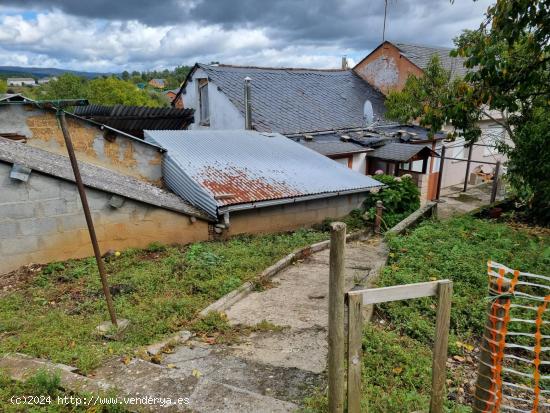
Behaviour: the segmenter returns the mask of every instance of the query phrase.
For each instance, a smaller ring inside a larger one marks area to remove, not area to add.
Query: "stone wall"
[[[123,135],[110,135],[111,141],[105,138],[106,131],[84,120],[76,119],[68,115],[66,119],[73,144],[79,160],[95,165],[105,167],[127,175],[135,177],[157,185],[161,184],[162,172],[161,168],[162,154],[159,149],[137,139],[129,138]],[[0,108],[0,133],[16,133],[26,137],[28,145],[36,147],[52,152],[67,156],[63,135],[54,112],[50,110],[41,109],[31,105],[7,105]]]
[[[10,179],[11,164],[0,162],[0,274],[8,272],[22,265],[33,263],[45,263],[53,261],[92,256],[93,253],[85,220],[75,184],[33,171],[27,183]],[[200,220],[192,223],[188,216],[127,199],[120,208],[113,208],[108,204],[112,194],[88,188],[87,194],[102,252],[111,249],[119,250],[130,247],[144,247],[154,241],[168,244],[173,243],[188,243],[208,239],[208,223]]]
[[[300,202],[291,204],[268,207],[230,213],[230,228],[225,235],[233,235],[243,233],[266,233],[293,230],[302,227],[309,227],[314,224],[322,222],[325,218],[340,218],[346,215],[352,210],[359,207],[365,199],[367,195],[364,193]]]

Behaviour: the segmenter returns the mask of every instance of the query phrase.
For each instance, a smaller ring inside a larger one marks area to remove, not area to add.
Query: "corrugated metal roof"
[[[172,190],[195,205],[200,207],[213,216],[217,215],[220,208],[235,205],[257,203],[264,201],[288,199],[291,203],[297,198],[325,193],[327,198],[339,192],[366,192],[370,188],[383,185],[371,178],[353,171],[279,134],[240,130],[190,130],[188,131],[145,131],[146,140],[154,142],[166,149],[163,167],[165,182]]]
[[[367,99],[372,102],[376,118],[383,117],[385,110],[383,95],[351,70],[327,70],[247,67],[197,64],[197,67],[205,71],[209,79],[227,96],[240,112],[244,114],[243,82],[245,77],[251,77],[252,120],[254,128],[259,131],[278,132],[284,134],[330,130],[365,126],[363,107]]]
[[[112,127],[139,137],[143,137],[143,129],[167,130],[185,129],[193,122],[194,116],[194,110],[168,107],[164,107],[128,106],[124,105],[106,106],[93,104],[91,105],[76,107],[74,113],[79,116],[94,120]]]

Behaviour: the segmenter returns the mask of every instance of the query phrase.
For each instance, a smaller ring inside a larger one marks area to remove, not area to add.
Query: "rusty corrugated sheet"
[[[188,131],[145,131],[146,141],[158,144],[166,150],[163,167],[165,182],[172,190],[195,205],[200,207],[212,215],[217,215],[219,208],[233,205],[250,204],[273,200],[286,200],[292,202],[301,197],[322,194],[334,197],[334,193],[351,191],[362,192],[381,185],[378,181],[349,169],[279,134],[266,134],[254,131],[236,130],[190,130]]]

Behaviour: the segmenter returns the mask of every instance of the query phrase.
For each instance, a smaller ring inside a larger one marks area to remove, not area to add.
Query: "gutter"
[[[290,198],[286,198],[262,201],[245,203],[218,207],[218,214],[222,215],[229,212],[247,210],[279,205],[290,204],[312,200],[335,197],[338,196],[358,193],[369,192],[375,188],[382,188],[386,185],[375,186],[374,187],[356,189],[333,192],[308,195]]]

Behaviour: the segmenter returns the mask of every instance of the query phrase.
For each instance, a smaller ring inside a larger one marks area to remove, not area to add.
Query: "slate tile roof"
[[[336,140],[332,141],[319,141],[321,142],[313,141],[307,141],[301,140],[299,143],[304,146],[326,156],[341,154],[349,154],[367,152],[369,149],[362,146],[351,142],[345,142]]]
[[[458,57],[455,58],[450,56],[451,48],[437,47],[399,43],[395,43],[395,45],[401,52],[403,56],[407,57],[410,61],[423,70],[426,69],[433,55],[437,54],[443,67],[450,72],[453,77],[462,77],[467,73],[467,69],[463,65],[465,59]]]
[[[403,162],[407,162],[413,157],[421,152],[429,151],[430,154],[436,154],[427,146],[423,146],[419,145],[398,143],[393,142],[391,143],[387,143],[383,146],[371,152],[367,152],[367,156],[387,160]]]
[[[79,160],[79,167],[84,185],[107,192],[155,206],[198,217],[202,219],[208,219],[204,212],[196,208],[173,193],[126,175],[115,172],[109,169],[96,166]],[[75,178],[68,157],[16,142],[0,137],[0,162],[22,165],[35,171],[69,181],[74,182]]]
[[[385,111],[384,96],[351,70],[328,70],[263,68],[197,64],[201,69],[205,71],[211,81],[223,92],[244,116],[243,82],[245,77],[251,77],[252,120],[254,128],[259,131],[277,132],[284,134],[340,129],[364,126],[363,107],[366,100],[370,100],[373,106],[375,118],[382,117]]]

